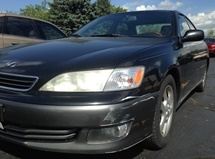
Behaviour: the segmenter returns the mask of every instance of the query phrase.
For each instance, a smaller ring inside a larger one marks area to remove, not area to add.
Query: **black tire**
[[[207,69],[204,74],[204,76],[201,83],[197,86],[196,91],[197,92],[204,92],[205,90],[207,78]]]
[[[144,152],[143,145],[139,144],[141,145],[137,145],[127,150],[114,154],[112,154],[106,157],[105,159],[146,159],[145,156]],[[103,157],[102,159],[104,159]]]
[[[215,56],[215,54],[214,53],[210,53],[210,58],[214,58]]]
[[[177,104],[177,93],[176,86],[174,78],[170,75],[168,75],[164,80],[161,85],[160,92],[158,99],[157,106],[156,104],[155,112],[152,129],[152,134],[151,139],[150,137],[148,141],[147,139],[147,148],[155,150],[158,150],[166,146],[170,138],[172,130],[172,125],[173,125],[175,109]],[[167,87],[171,86],[173,91],[173,98],[174,96],[173,103],[172,120],[170,125],[171,125],[166,136],[165,137],[161,135],[160,125],[161,119],[161,106],[163,98],[164,91],[165,91]]]
[[[133,158],[134,159],[145,159],[144,154],[144,152],[141,153]]]

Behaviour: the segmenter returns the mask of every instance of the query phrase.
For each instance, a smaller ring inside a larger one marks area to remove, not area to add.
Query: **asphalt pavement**
[[[143,155],[145,159],[215,159],[215,58],[212,58],[208,76],[206,92],[202,93],[192,93],[189,99],[187,99],[177,112],[176,117],[174,123],[174,127],[173,136],[168,146],[162,150],[156,151],[150,151],[143,148],[142,144],[135,147],[127,152],[121,153],[114,156],[114,158],[121,159],[130,159],[137,153],[143,151]],[[0,159],[89,159],[108,158],[112,158],[113,156],[84,156],[65,154],[50,153],[46,152],[37,151],[0,141]]]

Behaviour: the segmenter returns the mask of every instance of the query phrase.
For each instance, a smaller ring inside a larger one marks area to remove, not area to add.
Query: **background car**
[[[19,44],[28,43],[40,42],[44,40],[51,40],[56,39],[65,38],[66,36],[61,30],[54,25],[48,22],[40,20],[27,17],[9,14],[0,14],[0,48],[2,48],[10,46]]]
[[[206,42],[208,46],[209,52],[211,55],[215,55],[215,38],[206,38],[205,41]]]

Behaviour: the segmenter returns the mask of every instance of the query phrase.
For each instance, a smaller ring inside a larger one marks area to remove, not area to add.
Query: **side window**
[[[47,23],[37,21],[36,23],[40,30],[44,36],[46,40],[51,40],[56,39],[65,38],[65,35],[59,30],[53,26]]]
[[[22,18],[12,17],[8,17],[6,25],[6,34],[12,35],[25,37],[30,38],[39,38],[38,34],[34,28],[32,22],[33,21],[28,19]]]
[[[183,36],[184,36],[186,32],[190,30],[190,28],[185,17],[183,16],[179,16],[179,23],[180,35]]]
[[[3,33],[3,27],[4,17],[0,17],[0,34]]]

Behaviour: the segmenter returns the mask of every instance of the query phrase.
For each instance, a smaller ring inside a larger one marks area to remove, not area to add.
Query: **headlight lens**
[[[114,69],[100,70],[89,71],[73,72],[67,73],[57,76],[44,85],[40,90],[41,91],[62,92],[96,92],[111,91],[126,90],[136,88],[140,86],[142,82],[142,80],[144,76],[144,67],[132,67],[128,68],[123,68],[112,70]]]
[[[76,72],[67,73],[60,75],[56,77],[51,80],[40,89],[42,91],[64,92],[91,92],[102,91],[106,83],[106,81],[109,77],[113,70],[98,70],[94,71],[90,71]]]
[[[121,69],[115,69],[113,73],[112,73],[105,86],[104,91],[111,91],[126,90],[136,88],[140,86],[142,82],[142,80],[144,76],[144,67],[131,67],[133,68]]]

